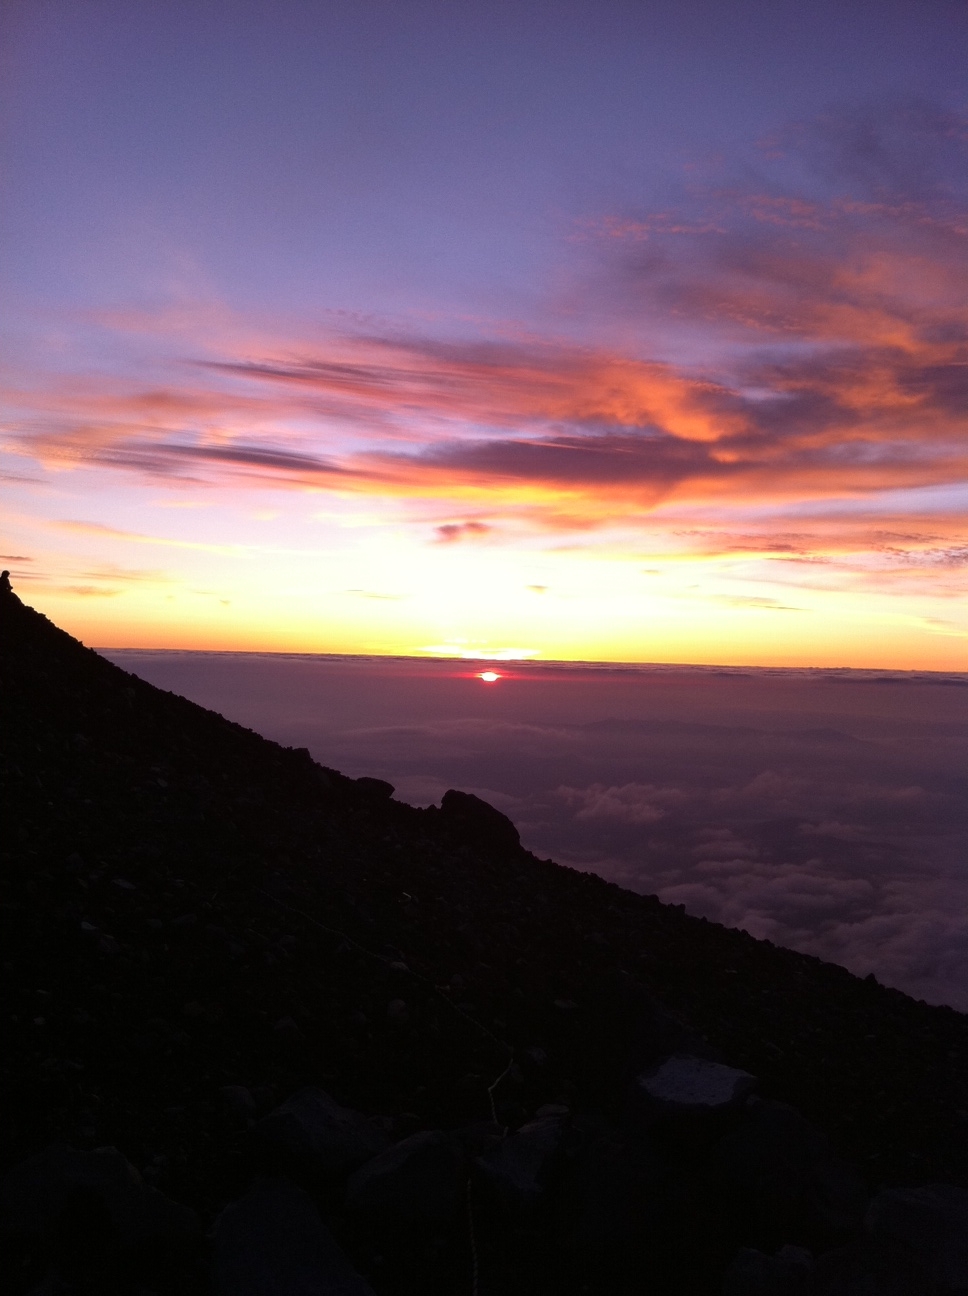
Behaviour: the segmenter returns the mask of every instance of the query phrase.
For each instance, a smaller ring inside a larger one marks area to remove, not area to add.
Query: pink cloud
[[[676,788],[628,783],[621,786],[607,786],[597,783],[583,789],[564,786],[557,788],[556,796],[574,808],[575,818],[579,821],[602,820],[615,820],[630,824],[642,825],[656,822],[667,814],[668,810],[684,800],[684,795]]]
[[[621,355],[552,344],[490,347],[336,339],[334,350],[361,349],[367,363],[334,363],[323,356],[294,363],[225,362],[217,372],[235,379],[239,392],[185,386],[168,392],[85,391],[75,400],[61,392],[34,402],[13,436],[15,444],[49,465],[92,465],[133,471],[146,476],[218,481],[220,476],[435,496],[463,489],[498,496],[520,484],[589,502],[622,498],[649,508],[662,499],[794,498],[946,483],[968,470],[968,451],[958,435],[964,367],[951,361],[952,346],[850,348],[843,353],[764,361],[733,386]],[[752,380],[766,396],[748,397],[742,387]],[[335,426],[352,406],[348,429]]]
[[[435,528],[438,543],[451,544],[464,540],[480,538],[492,532],[494,527],[479,521],[471,520],[457,523],[447,523],[439,525]]]

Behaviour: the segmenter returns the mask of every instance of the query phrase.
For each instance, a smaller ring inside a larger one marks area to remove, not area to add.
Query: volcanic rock
[[[419,1132],[399,1142],[372,1159],[351,1175],[347,1187],[347,1201],[351,1208],[379,1221],[383,1225],[413,1225],[436,1227],[452,1222],[460,1208],[465,1180],[462,1154],[456,1140],[440,1130]]]
[[[146,1186],[135,1168],[115,1148],[102,1148],[86,1153],[61,1144],[55,1144],[11,1169],[0,1183],[0,1230],[46,1237],[64,1225],[65,1216],[86,1201],[98,1204],[119,1246],[130,1247],[162,1236],[190,1234],[199,1226],[195,1212],[172,1201],[152,1187]]]
[[[440,815],[443,823],[479,846],[504,851],[513,850],[520,845],[519,833],[510,819],[488,803],[475,795],[452,789],[445,792],[441,802]]]
[[[357,1167],[385,1148],[389,1141],[384,1133],[361,1114],[338,1104],[330,1095],[317,1087],[307,1087],[292,1096],[257,1123],[253,1132],[278,1165],[293,1173],[306,1175],[311,1179],[326,1179]]]
[[[926,1280],[943,1293],[962,1293],[968,1291],[968,1190],[951,1185],[933,1184],[919,1187],[884,1189],[871,1202],[865,1222],[867,1232],[882,1248],[911,1263],[925,1275]]]
[[[779,1249],[775,1255],[767,1255],[752,1248],[745,1248],[740,1251],[727,1271],[724,1282],[722,1296],[810,1296],[814,1262],[812,1254],[803,1248],[788,1245]]]
[[[722,1203],[721,1216],[733,1213],[742,1221],[739,1227],[747,1236],[770,1243],[813,1240],[841,1236],[860,1227],[868,1202],[865,1185],[856,1170],[834,1154],[825,1135],[788,1104],[775,1101],[760,1101],[747,1108],[740,1123],[722,1137],[709,1154],[705,1169]]]
[[[959,1197],[968,1173],[968,1018],[721,926],[525,852],[509,819],[476,797],[453,789],[439,809],[417,809],[262,737],[116,668],[0,588],[0,767],[5,827],[0,843],[0,946],[7,985],[0,1069],[0,1171],[11,1172],[59,1139],[64,1165],[108,1143],[156,1185],[179,1220],[182,1201],[209,1226],[228,1201],[244,1200],[254,1168],[286,1169],[318,1194],[330,1230],[379,1296],[410,1296],[481,1289],[509,1296],[717,1293],[740,1247],[774,1260],[792,1245],[815,1252],[814,1293],[879,1292],[890,1264],[930,1291],[958,1279]],[[108,1196],[82,1189],[82,1209],[43,1214],[0,1237],[0,1266],[17,1296],[82,1254],[85,1229],[107,1255],[119,1254]],[[468,1196],[465,1162],[480,1156],[514,1164],[537,1206],[512,1220],[488,1203],[477,1166]],[[205,1296],[208,1280],[189,1255],[177,1275],[115,1270],[89,1290]],[[559,1143],[528,1178],[529,1115],[550,1105],[568,1108]],[[672,1078],[681,1097],[701,1078],[729,1098],[717,1108],[667,1102]],[[922,1185],[920,1198],[884,1199],[862,1228],[867,1185]],[[762,1100],[743,1098],[737,1074],[758,1077]],[[270,1115],[250,1136],[251,1107],[239,1090]],[[126,1191],[160,1209],[150,1190],[132,1182]],[[416,1133],[388,1150],[385,1130]],[[659,1088],[650,1098],[635,1078],[646,1076]],[[348,1207],[340,1185],[355,1168]]]
[[[220,1214],[214,1230],[213,1270],[217,1296],[373,1296],[371,1287],[363,1280],[325,1227],[310,1196],[285,1179],[269,1178],[257,1182],[242,1199],[230,1205]]]
[[[514,1215],[527,1214],[535,1205],[542,1192],[544,1177],[552,1160],[562,1141],[563,1121],[560,1116],[552,1115],[536,1119],[522,1126],[478,1159],[477,1164],[500,1199]]]
[[[640,1074],[636,1082],[640,1092],[658,1108],[675,1112],[714,1111],[736,1106],[755,1089],[756,1081],[748,1072],[705,1059],[688,1056],[672,1056],[651,1071]]]

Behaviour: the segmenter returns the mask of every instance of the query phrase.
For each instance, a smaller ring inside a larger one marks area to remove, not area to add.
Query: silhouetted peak
[[[245,1166],[269,1171],[216,1227],[216,1263],[260,1266],[289,1291],[292,1257],[328,1255],[314,1195],[359,1264],[387,1255],[373,1282],[377,1294],[463,1289],[467,1279],[467,1180],[487,1290],[517,1292],[712,1291],[801,1290],[799,1266],[835,1266],[823,1289],[882,1290],[863,1266],[890,1262],[895,1235],[961,1240],[968,1215],[958,1186],[882,1194],[863,1226],[864,1185],[831,1148],[846,1151],[873,1183],[968,1181],[968,1125],[951,1117],[968,1109],[968,1019],[808,958],[527,853],[510,819],[478,796],[451,788],[435,810],[394,801],[389,782],[350,778],[123,671],[2,591],[0,768],[5,792],[0,901],[4,961],[13,972],[5,1012],[5,1080],[0,1233],[84,1261],[77,1238],[96,1238],[88,1290],[103,1289],[100,1255],[118,1256],[125,1237],[92,1229],[89,1194],[100,1191],[119,1220],[155,1221],[174,1238],[187,1215],[165,1192],[211,1221],[218,1206],[245,1192]],[[36,1185],[41,1208],[23,1225],[24,1182]],[[146,1251],[140,1285],[159,1287]],[[188,1276],[164,1290],[208,1291]],[[75,1151],[44,1152],[55,1139]]]
[[[518,831],[511,820],[483,799],[472,794],[450,789],[442,796],[441,813],[448,825],[467,833],[482,844],[501,849],[513,849],[519,847],[520,839]]]
[[[14,594],[10,580],[10,571],[6,569],[0,573],[0,598],[6,602],[10,601],[22,606],[20,599]]]

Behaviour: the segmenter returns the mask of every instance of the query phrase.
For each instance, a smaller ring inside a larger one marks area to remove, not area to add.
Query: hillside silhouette
[[[884,1187],[949,1184],[938,1217],[957,1219],[968,1178],[968,1019],[822,963],[530,855],[500,812],[456,789],[429,810],[401,804],[381,779],[351,779],[118,669],[0,587],[4,1017],[0,1244],[14,1290],[183,1292],[356,1291],[354,1269],[376,1293],[722,1291],[957,1292],[968,1265],[943,1268],[880,1225]],[[324,1220],[336,1254],[332,1285],[253,1285],[255,1268],[237,1259],[264,1225],[270,1255],[275,1218],[294,1229],[306,1208],[305,1236]],[[343,1119],[339,1165],[308,1154],[282,1104],[309,1089],[360,1115]],[[170,1208],[167,1224],[130,1236],[93,1171],[119,1175]],[[723,1101],[648,1088],[670,1057],[704,1075],[749,1074]],[[829,1285],[851,1265],[875,1283],[896,1246],[907,1287]],[[378,1157],[416,1168],[404,1192]]]

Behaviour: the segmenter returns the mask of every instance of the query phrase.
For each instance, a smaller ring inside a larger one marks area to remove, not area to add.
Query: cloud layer
[[[968,1010],[968,875],[964,852],[968,817],[968,677],[884,673],[562,668],[538,664],[512,667],[503,681],[489,687],[450,663],[128,653],[114,659],[166,688],[173,688],[352,774],[375,774],[396,784],[399,798],[428,805],[453,785],[482,795],[514,818],[527,847],[709,918],[878,977],[915,995]]]

